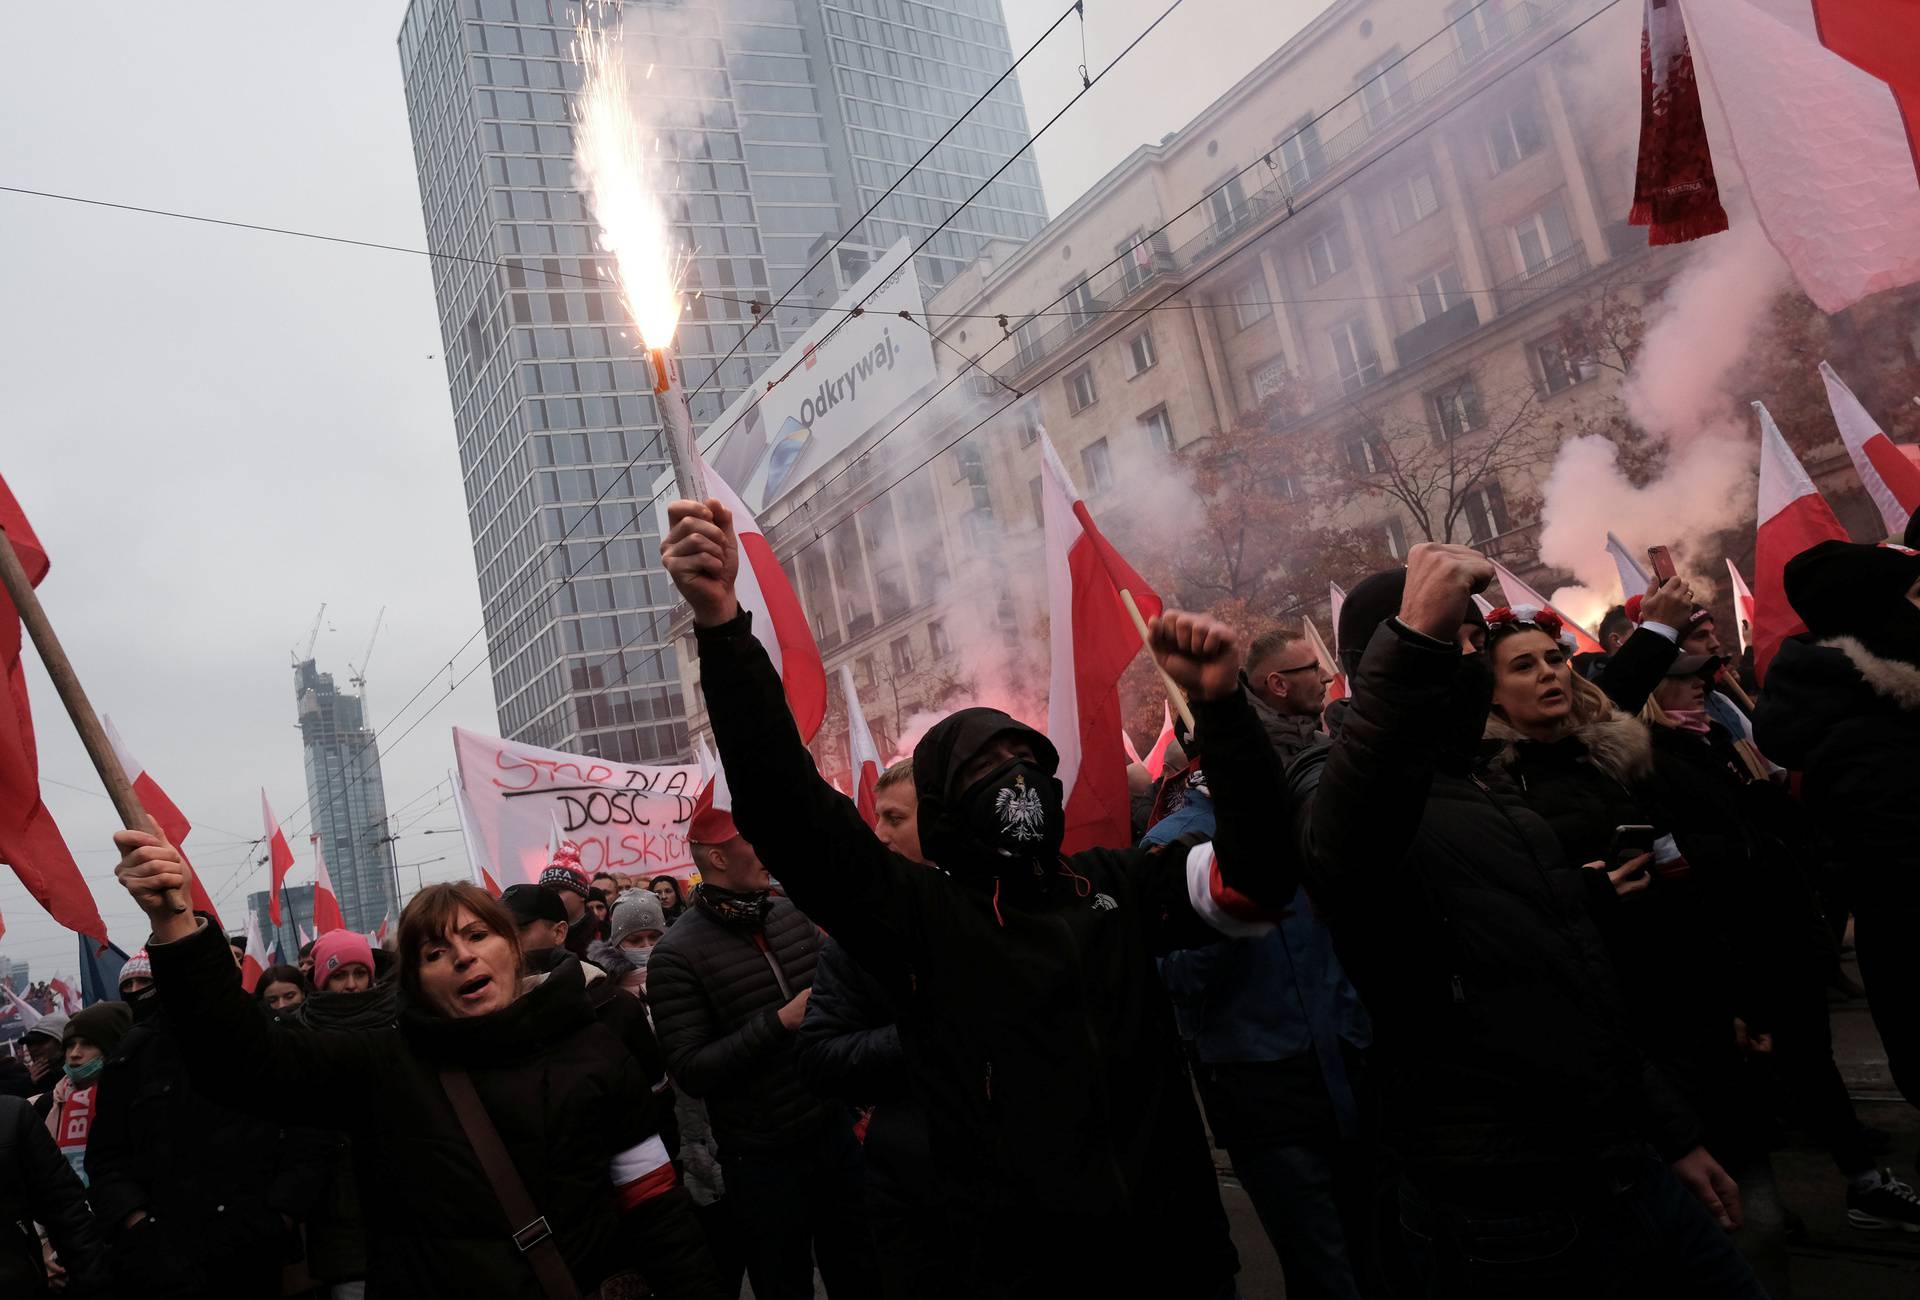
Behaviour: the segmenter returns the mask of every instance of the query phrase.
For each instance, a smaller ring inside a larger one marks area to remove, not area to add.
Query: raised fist
[[[1484,590],[1495,576],[1491,560],[1478,551],[1465,545],[1426,542],[1415,545],[1409,553],[1405,586],[1399,616],[1403,625],[1440,641],[1454,642],[1465,616],[1470,595]]]
[[[1169,610],[1149,622],[1150,647],[1156,659],[1189,699],[1210,700],[1225,697],[1238,688],[1240,657],[1236,635],[1228,625],[1205,615]]]
[[[670,578],[689,604],[697,625],[712,626],[730,621],[739,611],[734,587],[739,565],[738,544],[730,512],[718,500],[710,499],[705,504],[683,499],[668,504],[669,531],[661,543],[661,558]]]

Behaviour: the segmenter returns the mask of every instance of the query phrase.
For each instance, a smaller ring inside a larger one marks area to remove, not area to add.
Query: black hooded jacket
[[[1004,863],[973,849],[959,817],[959,768],[992,736],[1016,729],[1043,758],[1053,753],[1045,738],[990,710],[966,710],[931,729],[914,753],[920,834],[934,870],[886,851],[847,799],[822,780],[793,727],[779,680],[744,613],[728,624],[697,629],[703,686],[742,832],[799,905],[861,964],[889,985],[911,985],[899,1026],[911,1091],[927,1116],[933,1174],[928,1193],[953,1205],[944,1242],[951,1285],[964,1295],[993,1295],[1071,1257],[1081,1268],[1110,1267],[1146,1293],[1201,1294],[1200,1281],[1230,1277],[1236,1263],[1155,954],[1219,938],[1196,914],[1185,853],[1097,848],[1062,859],[1051,869]],[[1208,753],[1218,765],[1219,871],[1237,888],[1269,858],[1279,768],[1256,718],[1237,693],[1230,701],[1194,705]],[[1179,1251],[1138,1250],[1147,1233],[1180,1243]]]
[[[61,1295],[69,1300],[95,1300],[108,1294],[106,1253],[87,1198],[87,1191],[53,1140],[43,1120],[23,1097],[0,1096],[0,1295],[13,1300],[32,1300],[54,1294],[46,1289],[40,1240],[32,1225],[43,1224],[69,1278]]]
[[[1632,1042],[1609,956],[1591,920],[1583,875],[1513,779],[1482,755],[1478,741],[1492,679],[1470,680],[1458,649],[1387,621],[1367,640],[1331,745],[1311,749],[1290,769],[1292,830],[1273,899],[1303,883],[1328,921],[1343,965],[1369,1009],[1388,1131],[1415,1180],[1442,1197],[1486,1200],[1547,1195],[1598,1176],[1602,1159],[1645,1139],[1671,1160],[1698,1144],[1699,1126]]]
[[[349,1134],[366,1217],[369,1297],[479,1295],[541,1300],[542,1290],[510,1234],[512,1230],[438,1078],[442,1069],[465,1070],[583,1293],[624,1269],[643,1268],[659,1294],[710,1299],[721,1294],[688,1200],[681,1188],[645,1201],[624,1216],[615,1209],[610,1160],[651,1135],[656,1101],[647,1075],[614,1034],[596,1020],[578,963],[565,962],[501,1011],[467,1019],[439,1018],[401,1000],[398,1026],[348,1032],[275,1026],[240,986],[224,937],[205,925],[191,937],[148,945],[157,985],[194,1086],[213,1101],[261,1116],[298,1115]]]
[[[1818,639],[1809,634],[1784,640],[1769,667],[1755,717],[1756,744],[1771,760],[1804,774],[1803,795],[1810,816],[1831,838],[1840,861],[1863,888],[1900,891],[1905,898],[1920,898],[1920,666],[1873,652],[1849,636]]]

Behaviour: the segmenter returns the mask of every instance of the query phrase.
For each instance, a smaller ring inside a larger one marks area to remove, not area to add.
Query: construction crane
[[[349,660],[350,676],[349,680],[359,693],[362,700],[363,725],[371,726],[370,717],[366,705],[366,669],[384,619],[385,606],[381,606],[368,641],[357,666]]]
[[[304,653],[292,653],[292,659],[296,666],[300,663],[310,659],[319,634],[327,605],[323,600],[320,606],[312,625],[306,644]]]

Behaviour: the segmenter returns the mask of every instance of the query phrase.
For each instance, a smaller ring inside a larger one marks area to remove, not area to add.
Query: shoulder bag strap
[[[580,1300],[580,1293],[555,1241],[547,1219],[537,1210],[470,1077],[464,1070],[441,1070],[439,1077],[457,1118],[510,1225],[512,1241],[528,1261],[547,1300]]]

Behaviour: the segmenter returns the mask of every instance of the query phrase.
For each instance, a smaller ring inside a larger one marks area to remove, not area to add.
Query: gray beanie
[[[24,1032],[23,1038],[37,1036],[50,1038],[56,1042],[62,1041],[69,1016],[59,1013],[42,1015],[36,1024]]]
[[[639,931],[651,930],[663,933],[667,928],[664,912],[658,899],[650,891],[634,890],[623,895],[610,914],[608,941],[617,947],[626,936]]]

